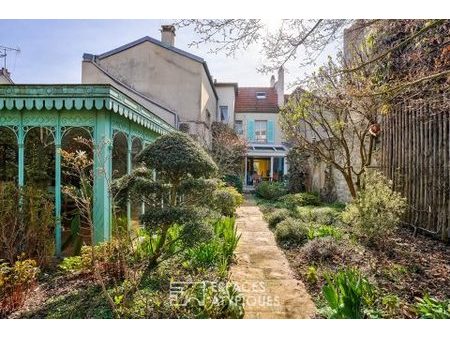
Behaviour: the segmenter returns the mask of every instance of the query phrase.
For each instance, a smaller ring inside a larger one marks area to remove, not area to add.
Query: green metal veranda
[[[38,127],[48,129],[53,135],[55,150],[54,186],[55,206],[55,233],[56,255],[60,257],[62,244],[61,233],[61,145],[64,135],[72,128],[83,128],[89,131],[93,141],[94,149],[94,163],[93,167],[94,175],[93,212],[94,226],[92,237],[94,243],[110,240],[111,234],[111,199],[109,189],[109,183],[112,177],[112,158],[113,138],[116,133],[122,133],[126,138],[127,147],[126,156],[126,169],[129,174],[132,168],[132,161],[131,157],[133,140],[139,139],[144,147],[161,135],[173,131],[173,127],[126,95],[110,85],[0,85],[0,132],[6,128],[12,131],[16,137],[18,148],[18,163],[17,184],[21,187],[25,185],[25,168],[24,164],[25,150],[25,138],[28,131],[32,128]],[[131,208],[128,202],[127,211],[128,223],[131,217]]]

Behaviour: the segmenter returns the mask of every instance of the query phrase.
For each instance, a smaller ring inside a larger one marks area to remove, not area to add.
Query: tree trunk
[[[342,172],[343,175],[347,184],[349,191],[353,199],[356,198],[357,193],[355,187],[351,173],[348,173]]]

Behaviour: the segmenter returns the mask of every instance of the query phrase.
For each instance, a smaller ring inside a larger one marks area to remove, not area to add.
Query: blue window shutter
[[[255,125],[254,120],[248,120],[247,127],[247,139],[249,142],[253,142],[255,139]]]
[[[272,120],[268,120],[267,125],[267,139],[268,143],[274,143],[275,139],[274,141],[274,121]]]

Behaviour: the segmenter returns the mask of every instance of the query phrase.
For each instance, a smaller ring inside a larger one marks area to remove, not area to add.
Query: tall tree
[[[211,154],[219,169],[219,175],[230,175],[239,176],[241,172],[243,160],[247,152],[247,145],[246,141],[238,136],[234,130],[224,123],[216,122],[212,126],[212,145]]]

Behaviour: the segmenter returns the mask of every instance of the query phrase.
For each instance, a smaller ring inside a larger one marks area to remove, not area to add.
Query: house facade
[[[244,187],[249,191],[260,181],[282,181],[287,172],[288,166],[286,159],[287,148],[279,122],[279,109],[284,103],[284,71],[282,67],[278,72],[278,79],[272,76],[269,87],[240,87],[234,83],[216,83],[219,95],[219,121],[226,123],[235,130],[237,134],[246,140],[248,145],[248,151],[244,162],[243,176]]]
[[[147,36],[99,55],[84,54],[82,65],[82,80],[83,84],[110,83],[156,114],[174,127],[188,133],[207,147],[211,145],[211,123],[222,122],[235,129],[249,144],[248,153],[242,174],[244,185],[250,188],[257,182],[264,180],[277,181],[282,180],[287,171],[286,154],[287,150],[278,120],[278,112],[284,101],[284,69],[279,70],[277,79],[272,75],[269,87],[239,87],[238,83],[224,83],[213,81],[206,62],[201,58],[175,47],[175,28],[169,24],[161,27],[161,41]]]

